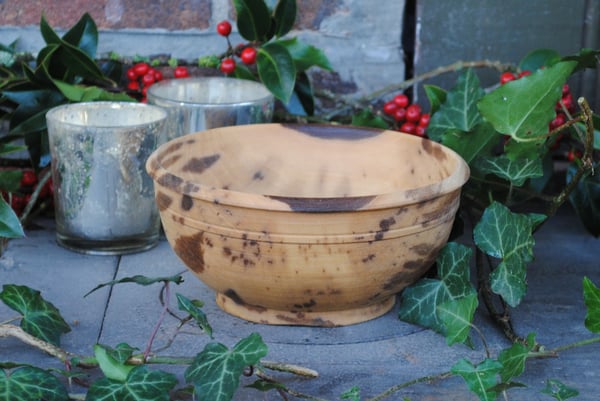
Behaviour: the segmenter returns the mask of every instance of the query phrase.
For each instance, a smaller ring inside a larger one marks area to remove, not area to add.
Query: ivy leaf
[[[477,293],[471,293],[464,297],[458,299],[443,303],[437,306],[436,311],[439,318],[443,323],[447,332],[446,339],[448,345],[452,345],[456,343],[464,343],[468,338],[469,333],[474,314],[478,304]]]
[[[484,212],[473,233],[475,244],[488,255],[503,260],[492,273],[490,278],[492,290],[503,297],[506,302],[513,307],[519,304],[526,292],[526,263],[533,261],[533,247],[535,242],[531,232],[546,216],[538,214],[523,214],[513,213],[505,206],[498,202],[493,202]]]
[[[491,401],[495,400],[498,394],[494,391],[490,390],[497,382],[497,376],[502,367],[501,363],[495,360],[490,359],[486,359],[481,363],[477,365],[474,365],[469,361],[463,358],[456,363],[451,369],[451,373],[459,375],[465,380],[470,390],[478,396],[481,401]]]
[[[278,37],[284,36],[286,34],[292,29],[295,22],[296,18],[297,9],[296,0],[279,0],[276,6],[273,14],[275,23],[275,35]]]
[[[271,42],[259,48],[257,56],[257,67],[259,76],[262,82],[273,94],[277,98],[286,104],[289,102],[295,83],[296,71],[293,59],[286,47],[276,42]]]
[[[585,325],[587,329],[593,333],[600,333],[600,289],[594,285],[590,278],[584,277],[583,281],[584,301],[587,308],[587,311],[585,319]]]
[[[479,101],[478,106],[481,113],[500,133],[509,135],[518,142],[528,141],[538,142],[545,141],[545,136],[548,131],[548,123],[555,117],[555,106],[562,94],[562,87],[573,70],[576,64],[575,62],[560,62],[550,67],[538,70],[530,75],[504,84],[486,95]]]
[[[430,138],[439,142],[443,135],[448,131],[459,131],[468,132],[483,121],[477,107],[477,102],[484,94],[477,76],[472,69],[466,69],[459,77],[456,85],[452,90],[447,93],[445,102],[441,104],[439,110],[432,115],[427,131]]]
[[[179,309],[186,312],[190,314],[191,316],[196,322],[201,329],[213,339],[213,333],[212,328],[209,323],[206,315],[197,305],[197,304],[181,294],[177,293],[176,296],[178,304]]]
[[[573,191],[569,195],[569,200],[576,212],[580,220],[584,226],[590,233],[596,237],[600,237],[600,174],[588,174],[582,177]],[[567,168],[567,183],[571,181],[577,170],[577,166],[573,164]],[[597,172],[600,168],[600,163],[595,163],[593,169]]]
[[[535,344],[535,333],[530,333],[527,338],[526,345],[521,343],[515,343],[509,348],[501,351],[498,356],[498,361],[502,364],[502,368],[500,372],[502,382],[508,382],[509,380],[522,374],[525,368],[525,363],[528,356]]]
[[[341,400],[360,401],[360,388],[357,386],[353,386],[348,390],[344,392],[340,395]]]
[[[448,131],[442,135],[442,143],[457,152],[469,164],[478,157],[482,155],[491,156],[491,150],[498,142],[500,136],[489,123],[484,122],[476,126],[469,132],[459,131],[461,130]]]
[[[561,401],[578,396],[579,392],[577,389],[570,387],[564,384],[560,381],[555,379],[548,379],[546,382],[546,387],[540,391],[543,393],[549,395],[558,400]]]
[[[7,238],[19,238],[25,236],[22,226],[18,217],[14,211],[11,207],[4,199],[5,198],[0,197],[0,236]]]
[[[274,42],[283,45],[289,52],[293,58],[296,71],[301,72],[308,70],[311,66],[317,66],[326,70],[332,70],[332,68],[328,58],[322,50],[314,46],[308,44],[295,38],[290,38],[292,39],[280,40]]]
[[[137,275],[121,278],[123,279],[114,280],[104,283],[100,284],[94,288],[83,296],[86,297],[97,290],[106,286],[112,286],[116,284],[127,283],[133,283],[144,286],[148,286],[156,283],[165,282],[172,282],[176,284],[180,284],[184,281],[182,275],[176,274],[178,275],[157,277],[152,278],[145,276],[141,275]]]
[[[128,357],[124,360],[120,357],[124,355],[118,351],[116,351],[109,347],[97,343],[94,347],[94,351],[95,357],[104,375],[109,379],[120,382],[125,382],[129,373],[135,367],[132,365],[126,365],[125,362],[128,358]]]
[[[430,113],[433,114],[438,111],[442,104],[446,101],[447,95],[446,90],[438,86],[428,84],[424,84],[423,87],[430,104]]]
[[[404,289],[401,295],[401,302],[399,312],[399,318],[405,321],[429,328],[439,333],[447,333],[446,327],[436,312],[438,306],[453,300],[468,296],[475,291],[470,282],[470,260],[472,253],[471,249],[458,243],[450,242],[441,251],[437,259],[439,279],[424,278]],[[448,334],[452,336],[453,332]]]
[[[204,350],[195,357],[194,361],[185,371],[186,382],[193,383],[195,395],[199,401],[230,401],[239,385],[239,379],[245,367],[258,363],[267,353],[267,348],[259,334],[255,333],[241,340],[230,351],[225,345],[218,343],[210,343],[205,346]]]
[[[523,186],[528,179],[535,178],[543,176],[543,164],[541,158],[530,159],[522,158],[512,160],[505,154],[494,157],[486,157],[478,159],[477,168],[482,172],[486,174],[491,174],[511,182],[514,186]]]
[[[54,376],[46,371],[36,367],[30,366],[25,366],[10,372],[4,370],[0,370],[0,401],[37,401],[41,400],[50,401],[65,401],[70,399],[68,392],[62,383]]]
[[[250,42],[255,41],[266,41],[271,30],[271,15],[266,3],[262,0],[233,0],[233,3],[236,10],[237,18],[237,24],[238,30],[241,36]]]
[[[161,371],[150,371],[144,366],[136,366],[131,371],[124,382],[115,380],[105,377],[96,381],[90,386],[85,399],[87,401],[137,401],[141,400],[148,401],[169,401],[170,397],[169,393],[178,382],[174,374]]]
[[[21,286],[10,284],[5,284],[0,295],[0,299],[10,308],[18,312],[22,315],[20,326],[24,331],[34,336],[57,346],[60,345],[60,335],[70,331],[70,327],[64,320],[55,306],[42,298],[40,292],[32,289],[26,286]]]

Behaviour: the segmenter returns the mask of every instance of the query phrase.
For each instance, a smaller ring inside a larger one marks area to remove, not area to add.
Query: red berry
[[[549,127],[550,130],[556,129],[566,123],[566,115],[563,113],[558,112],[554,119],[550,122]]]
[[[418,125],[415,129],[415,135],[422,137],[426,137],[426,128],[425,126]]]
[[[565,95],[569,94],[570,90],[570,89],[569,85],[565,83],[563,86],[562,90],[562,94]]]
[[[139,91],[140,89],[140,83],[137,81],[130,81],[127,86],[128,90],[133,91]]]
[[[179,66],[174,69],[174,77],[177,78],[182,78],[189,77],[189,72],[187,68],[183,66]]]
[[[154,76],[155,82],[162,81],[164,78],[163,73],[159,70],[155,70],[154,72]]]
[[[251,47],[246,47],[242,52],[240,58],[241,56],[241,59],[244,64],[251,65],[255,63],[256,62],[257,52],[255,48]]]
[[[232,28],[231,24],[227,21],[221,21],[221,22],[217,24],[217,32],[222,36],[226,37],[230,35]]]
[[[426,113],[425,113],[420,116],[420,117],[418,125],[423,127],[427,127],[429,125],[430,121],[430,114]]]
[[[567,154],[567,159],[570,163],[571,162],[577,159],[581,158],[582,155],[580,151],[571,149]]]
[[[25,187],[29,187],[33,186],[38,182],[37,177],[34,171],[32,170],[23,170],[22,175],[21,181],[20,182],[21,186]]]
[[[154,73],[153,72],[149,72],[142,77],[142,82],[145,87],[152,85],[155,81]]]
[[[518,78],[521,78],[522,77],[531,75],[531,71],[527,70],[525,70],[521,71],[518,75]]]
[[[405,108],[409,105],[409,101],[408,97],[404,94],[399,94],[395,96],[393,100],[396,104],[398,107]]]
[[[220,69],[223,73],[227,74],[231,74],[235,71],[236,65],[235,60],[231,58],[226,58],[221,61]]]
[[[418,122],[421,116],[421,109],[419,105],[417,104],[411,104],[406,110],[406,120],[410,122],[414,122],[414,123]]]
[[[129,68],[127,71],[127,76],[128,80],[133,81],[137,80],[138,76],[134,68]]]
[[[403,132],[410,134],[415,134],[417,126],[412,122],[406,122],[402,124],[400,128],[400,131]]]
[[[383,112],[388,115],[393,116],[398,107],[397,106],[394,101],[387,101],[383,106]]]
[[[562,104],[567,110],[572,112],[575,109],[573,97],[569,92],[568,94],[563,96],[561,100]],[[562,109],[562,108],[559,103],[556,108],[560,107],[561,111]]]
[[[150,68],[150,67],[147,63],[143,62],[135,64],[133,67],[132,67],[138,77],[142,77],[143,76],[147,73]]]
[[[404,108],[397,108],[395,111],[393,116],[395,121],[396,121],[400,122],[405,120],[406,118],[406,109]]]
[[[500,79],[500,83],[503,84],[512,81],[516,79],[516,76],[511,72],[505,72],[501,74]]]

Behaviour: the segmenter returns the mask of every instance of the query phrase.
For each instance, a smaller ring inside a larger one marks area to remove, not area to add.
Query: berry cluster
[[[387,102],[383,105],[383,112],[394,120],[395,124],[395,128],[399,131],[422,137],[426,137],[426,130],[429,124],[430,118],[430,114],[422,112],[421,106],[415,103],[411,104],[407,95],[402,93],[397,95],[391,100]]]
[[[575,105],[573,97],[568,84],[563,84],[561,99],[557,103],[555,107],[556,115],[554,119],[549,124],[549,129],[552,130],[562,126],[567,121],[567,117],[565,110],[569,113],[575,113]],[[517,74],[510,72],[505,72],[500,75],[500,84],[505,84],[511,81],[516,80],[524,76],[531,75],[531,71],[525,70]]]
[[[164,79],[162,71],[154,68],[144,61],[137,63],[127,70],[127,78],[128,80],[127,89],[138,97],[140,97],[142,102],[146,102],[146,94],[148,89],[151,85]],[[177,66],[173,71],[174,78],[184,78],[190,76],[187,67],[181,66]]]
[[[257,52],[256,48],[250,45],[241,45],[237,47],[235,51],[232,51],[229,41],[229,36],[232,31],[232,25],[227,21],[221,21],[216,28],[218,34],[226,38],[227,37],[229,50],[227,55],[221,60],[219,68],[222,72],[228,75],[234,73],[237,65],[236,63],[235,56],[239,57],[242,62],[247,65],[252,65],[256,63]]]
[[[2,192],[1,196],[8,202],[15,213],[20,216],[31,201],[32,195],[39,183],[39,179],[34,170],[30,169],[23,170],[18,191],[10,193]],[[51,177],[40,190],[37,200],[38,202],[47,201],[52,201],[54,190]]]

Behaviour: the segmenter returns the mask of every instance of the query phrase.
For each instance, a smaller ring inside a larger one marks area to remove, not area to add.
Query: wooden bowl
[[[226,312],[250,321],[268,324],[335,326],[358,323],[380,316],[392,308],[397,293],[416,280],[429,268],[448,239],[459,202],[460,189],[469,177],[468,165],[455,152],[435,142],[398,132],[342,126],[258,124],[217,128],[177,138],[163,145],[152,154],[146,166],[155,183],[156,198],[166,236],[175,253],[199,279],[216,291],[217,303]]]

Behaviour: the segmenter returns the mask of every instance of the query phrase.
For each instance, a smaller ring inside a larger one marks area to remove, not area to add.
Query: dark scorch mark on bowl
[[[191,158],[183,167],[182,171],[187,172],[191,172],[200,174],[204,172],[206,169],[210,168],[213,164],[219,160],[220,156],[219,154],[213,154],[213,155],[196,158]]]
[[[376,196],[346,197],[322,198],[304,198],[294,197],[276,196],[272,195],[267,197],[288,204],[291,210],[297,212],[316,212],[321,213],[334,212],[353,211],[361,209],[372,201]]]
[[[196,273],[202,273],[204,270],[204,250],[202,245],[205,232],[201,231],[193,235],[187,236],[182,236],[176,239],[174,246],[174,251],[179,257],[190,269]]]
[[[163,211],[167,209],[171,204],[173,200],[171,197],[162,192],[158,191],[155,198],[156,200],[157,205],[160,211]]]
[[[192,209],[194,203],[193,199],[189,196],[187,195],[183,195],[181,201],[181,207],[184,211],[188,211],[191,209]]]
[[[386,219],[382,219],[379,224],[380,228],[380,230],[376,232],[375,237],[374,239],[377,241],[383,239],[384,233],[388,231],[392,225],[396,223],[395,217],[391,217]]]

